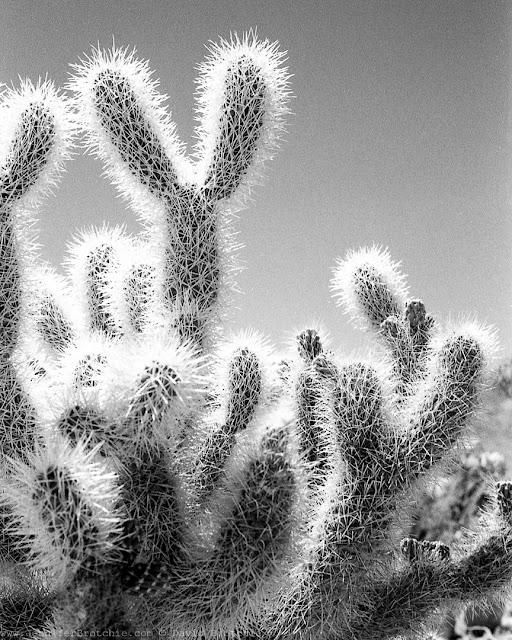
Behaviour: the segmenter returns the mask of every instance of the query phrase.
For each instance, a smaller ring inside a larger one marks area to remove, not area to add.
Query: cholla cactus
[[[342,359],[326,349],[323,337],[312,328],[299,332],[297,353],[279,361],[263,338],[249,332],[229,341],[220,336],[219,317],[232,277],[230,218],[282,134],[289,84],[277,47],[251,36],[214,46],[200,78],[197,161],[187,160],[146,65],[124,51],[96,52],[74,70],[72,102],[45,86],[5,94],[2,232],[2,422],[0,630],[28,639],[121,633],[125,638],[159,634],[174,638],[416,638],[441,609],[506,591],[511,578],[512,484],[500,482],[486,525],[455,555],[443,544],[402,538],[416,493],[464,434],[478,404],[493,341],[491,332],[470,323],[441,330],[419,300],[408,300],[403,277],[386,253],[373,249],[352,254],[337,266],[333,284],[336,294],[374,330],[383,349],[379,359],[360,362]],[[28,234],[30,205],[58,173],[76,127],[105,164],[109,176],[144,223],[140,237],[130,239],[120,229],[87,232],[77,239],[70,255],[66,280],[41,267]]]

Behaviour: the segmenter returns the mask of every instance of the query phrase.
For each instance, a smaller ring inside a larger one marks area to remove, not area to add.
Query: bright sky
[[[234,296],[237,309],[229,311],[230,328],[254,327],[278,344],[313,319],[328,330],[333,346],[349,351],[364,344],[330,297],[329,282],[336,258],[356,247],[375,244],[387,246],[394,260],[401,260],[414,297],[421,297],[429,310],[441,318],[476,317],[497,326],[504,350],[512,353],[512,198],[510,94],[512,12],[508,0],[426,0],[321,0],[218,0],[211,2],[192,0],[0,0],[0,81],[17,84],[19,77],[50,76],[59,86],[67,82],[68,66],[96,45],[134,46],[159,77],[182,140],[193,143],[195,66],[204,58],[208,41],[256,28],[261,39],[278,40],[288,53],[294,97],[287,140],[268,169],[268,179],[254,191],[254,201],[239,215],[239,240],[246,245],[239,256],[247,267],[237,280],[243,294]],[[100,162],[80,155],[71,164],[55,197],[48,199],[40,215],[43,257],[59,265],[72,232],[93,224],[126,222],[130,231],[137,230],[133,217],[101,174]]]

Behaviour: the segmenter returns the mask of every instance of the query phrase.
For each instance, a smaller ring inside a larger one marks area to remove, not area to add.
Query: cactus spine
[[[6,114],[2,153],[2,387],[0,519],[3,582],[0,591],[0,628],[28,639],[122,632],[125,637],[159,633],[187,638],[362,638],[420,637],[441,609],[506,592],[512,579],[510,482],[497,485],[495,513],[457,555],[443,544],[403,538],[409,512],[425,478],[435,473],[465,432],[479,401],[493,347],[493,332],[468,323],[442,329],[418,299],[408,299],[405,279],[386,252],[374,248],[352,253],[336,267],[333,292],[376,338],[381,347],[381,359],[354,362],[329,351],[321,334],[309,327],[297,335],[297,351],[279,362],[266,342],[254,334],[222,338],[218,319],[234,274],[230,219],[282,135],[289,97],[288,80],[278,48],[251,35],[213,46],[199,79],[199,129],[194,163],[186,157],[147,66],[125,50],[97,51],[77,66],[69,87],[75,99],[64,98],[47,84],[4,94],[2,110]],[[30,210],[60,171],[77,126],[86,145],[104,162],[109,176],[144,224],[139,238],[128,238],[120,228],[86,232],[74,241],[65,281],[41,266],[28,233]]]

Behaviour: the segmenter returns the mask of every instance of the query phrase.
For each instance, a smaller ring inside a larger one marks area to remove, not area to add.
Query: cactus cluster
[[[198,141],[193,159],[187,158],[147,65],[125,50],[95,51],[76,66],[65,94],[47,82],[4,92],[1,107],[0,296],[0,394],[0,633],[31,640],[79,635],[213,639],[245,638],[364,639],[425,637],[444,609],[507,594],[512,577],[512,482],[497,483],[487,517],[479,530],[452,550],[444,543],[404,537],[417,496],[464,436],[479,402],[494,344],[493,332],[469,322],[443,327],[408,292],[403,275],[385,250],[374,247],[349,254],[334,267],[333,292],[349,313],[375,335],[376,353],[364,362],[330,352],[322,334],[309,327],[298,332],[295,350],[278,356],[263,337],[250,332],[226,338],[220,322],[236,272],[232,220],[281,137],[288,109],[289,81],[278,46],[250,35],[213,45],[198,82]],[[57,179],[73,145],[81,142],[102,160],[111,179],[142,224],[137,238],[107,227],[81,234],[70,248],[65,278],[40,261],[34,237],[34,216],[41,199]]]

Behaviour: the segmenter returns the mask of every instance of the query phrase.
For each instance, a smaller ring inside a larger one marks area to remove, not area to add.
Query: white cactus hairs
[[[443,369],[443,361],[450,357],[455,358],[454,362],[459,361],[461,368],[468,364],[465,360],[460,360],[459,349],[461,354],[465,350],[467,358],[471,352],[470,346],[474,344],[477,360],[474,365],[480,373],[473,383],[478,391],[478,397],[482,397],[482,392],[489,387],[494,364],[498,351],[497,329],[491,325],[484,325],[475,320],[458,320],[450,319],[443,328],[438,328],[432,337],[430,348],[431,355],[428,361],[428,367],[425,375],[418,380],[415,386],[415,392],[405,408],[410,418],[414,419],[414,413],[420,409]],[[449,383],[455,386],[460,383],[457,374],[457,370],[453,368],[451,376],[446,380],[445,385]],[[446,389],[441,386],[440,393],[446,393]],[[471,413],[475,413],[479,406],[478,403]]]
[[[268,40],[258,41],[256,31],[250,31],[239,38],[236,33],[232,35],[230,40],[221,39],[218,43],[211,42],[209,48],[210,57],[198,67],[200,74],[197,84],[198,117],[199,125],[196,130],[197,142],[194,153],[197,160],[196,179],[199,184],[204,184],[207,177],[207,173],[214,156],[215,147],[218,142],[225,113],[229,106],[226,102],[228,88],[225,83],[233,64],[243,58],[254,66],[263,77],[267,90],[264,97],[265,102],[263,110],[264,121],[258,132],[262,136],[245,179],[246,187],[243,194],[248,195],[248,185],[253,184],[260,178],[263,163],[271,158],[285,130],[284,116],[289,113],[288,102],[290,98],[290,92],[288,88],[290,76],[287,72],[287,68],[280,66],[286,59],[287,52],[278,50],[278,42],[270,44]]]
[[[176,336],[163,331],[156,331],[151,335],[132,340],[126,339],[112,346],[101,384],[105,415],[130,422],[133,446],[151,449],[156,442],[167,443],[170,439],[178,437],[185,417],[191,418],[202,406],[206,392],[207,376],[206,359],[189,345],[180,344]]]
[[[8,264],[12,271],[10,287],[14,287],[19,276],[20,300],[22,307],[21,320],[31,314],[31,303],[35,287],[33,282],[34,274],[47,269],[41,262],[37,240],[36,212],[43,198],[52,193],[70,157],[77,126],[70,101],[57,90],[51,81],[40,81],[35,85],[28,80],[21,82],[20,89],[5,89],[0,97],[0,180],[2,188],[2,203],[3,251],[8,253],[11,241],[16,248],[16,263]],[[11,263],[13,257],[3,257]]]
[[[27,551],[29,555],[25,564],[37,573],[41,571],[48,576],[54,587],[67,581],[88,555],[102,561],[116,556],[116,540],[120,541],[120,524],[122,517],[117,505],[119,498],[119,489],[116,485],[116,475],[97,461],[98,446],[89,449],[85,440],[72,447],[57,433],[47,431],[42,440],[30,454],[27,463],[7,458],[6,477],[1,487],[0,504],[12,511],[12,516],[7,525],[7,531],[16,534],[19,540],[19,548]],[[87,540],[88,533],[92,539]]]
[[[107,301],[113,316],[117,318],[122,334],[128,340],[151,335],[155,332],[159,333],[173,333],[172,322],[172,315],[166,307],[164,297],[164,266],[161,252],[154,252],[149,244],[145,243],[138,237],[124,239],[122,250],[117,253],[119,262],[116,269],[112,271],[110,285],[106,291]]]
[[[71,158],[71,151],[77,130],[77,124],[75,119],[71,101],[59,91],[55,87],[51,80],[40,80],[35,86],[29,79],[21,81],[19,89],[13,88],[4,89],[0,96],[0,164],[4,173],[15,150],[16,138],[21,116],[32,108],[43,108],[51,117],[51,122],[53,137],[52,146],[49,154],[35,184],[23,195],[23,207],[33,211],[40,203],[42,197],[51,193],[64,169],[65,163]]]
[[[251,329],[240,331],[222,339],[219,343],[213,356],[212,379],[216,381],[219,387],[217,391],[223,404],[229,400],[227,396],[229,371],[234,357],[242,353],[254,354],[257,358],[259,373],[261,377],[261,388],[258,402],[261,406],[269,403],[267,395],[272,387],[277,383],[276,378],[277,374],[273,362],[273,347],[268,339],[263,334]],[[226,412],[227,406],[221,404],[222,410]]]
[[[374,244],[373,246],[349,251],[345,258],[337,262],[331,284],[331,289],[335,298],[356,325],[367,327],[369,322],[368,314],[373,308],[381,310],[383,306],[389,310],[402,310],[406,300],[408,292],[404,276],[400,271],[401,263],[392,261],[388,250]]]
[[[32,270],[29,276],[31,295],[26,307],[28,312],[23,320],[27,325],[27,329],[21,333],[34,336],[39,345],[38,349],[52,355],[55,360],[59,353],[71,344],[81,327],[81,316],[76,307],[68,279],[60,274],[52,267],[44,263],[39,263],[36,271]]]
[[[175,132],[176,126],[164,105],[168,97],[158,92],[159,81],[151,77],[153,73],[149,68],[148,62],[137,59],[135,48],[131,51],[113,46],[111,50],[101,50],[98,45],[90,56],[86,56],[77,64],[71,65],[75,72],[67,86],[74,94],[85,143],[92,152],[105,163],[107,175],[143,219],[150,214],[153,224],[155,213],[158,217],[159,204],[155,198],[153,205],[154,210],[148,213],[148,192],[129,170],[104,128],[94,105],[94,85],[97,77],[105,71],[110,71],[127,80],[135,95],[143,117],[147,120],[157,144],[161,145],[170,160],[180,182],[188,185],[192,180],[192,166],[184,154],[184,146],[179,140]]]
[[[119,254],[131,255],[132,243],[122,226],[112,228],[104,224],[100,229],[92,228],[79,232],[68,245],[68,251],[65,261],[67,276],[70,283],[77,315],[80,320],[80,331],[81,335],[97,330],[94,314],[108,314],[113,324],[112,331],[121,331],[119,318],[113,316],[109,303],[108,305],[110,285],[117,268]],[[107,262],[107,266],[94,264],[94,257],[104,252]]]

